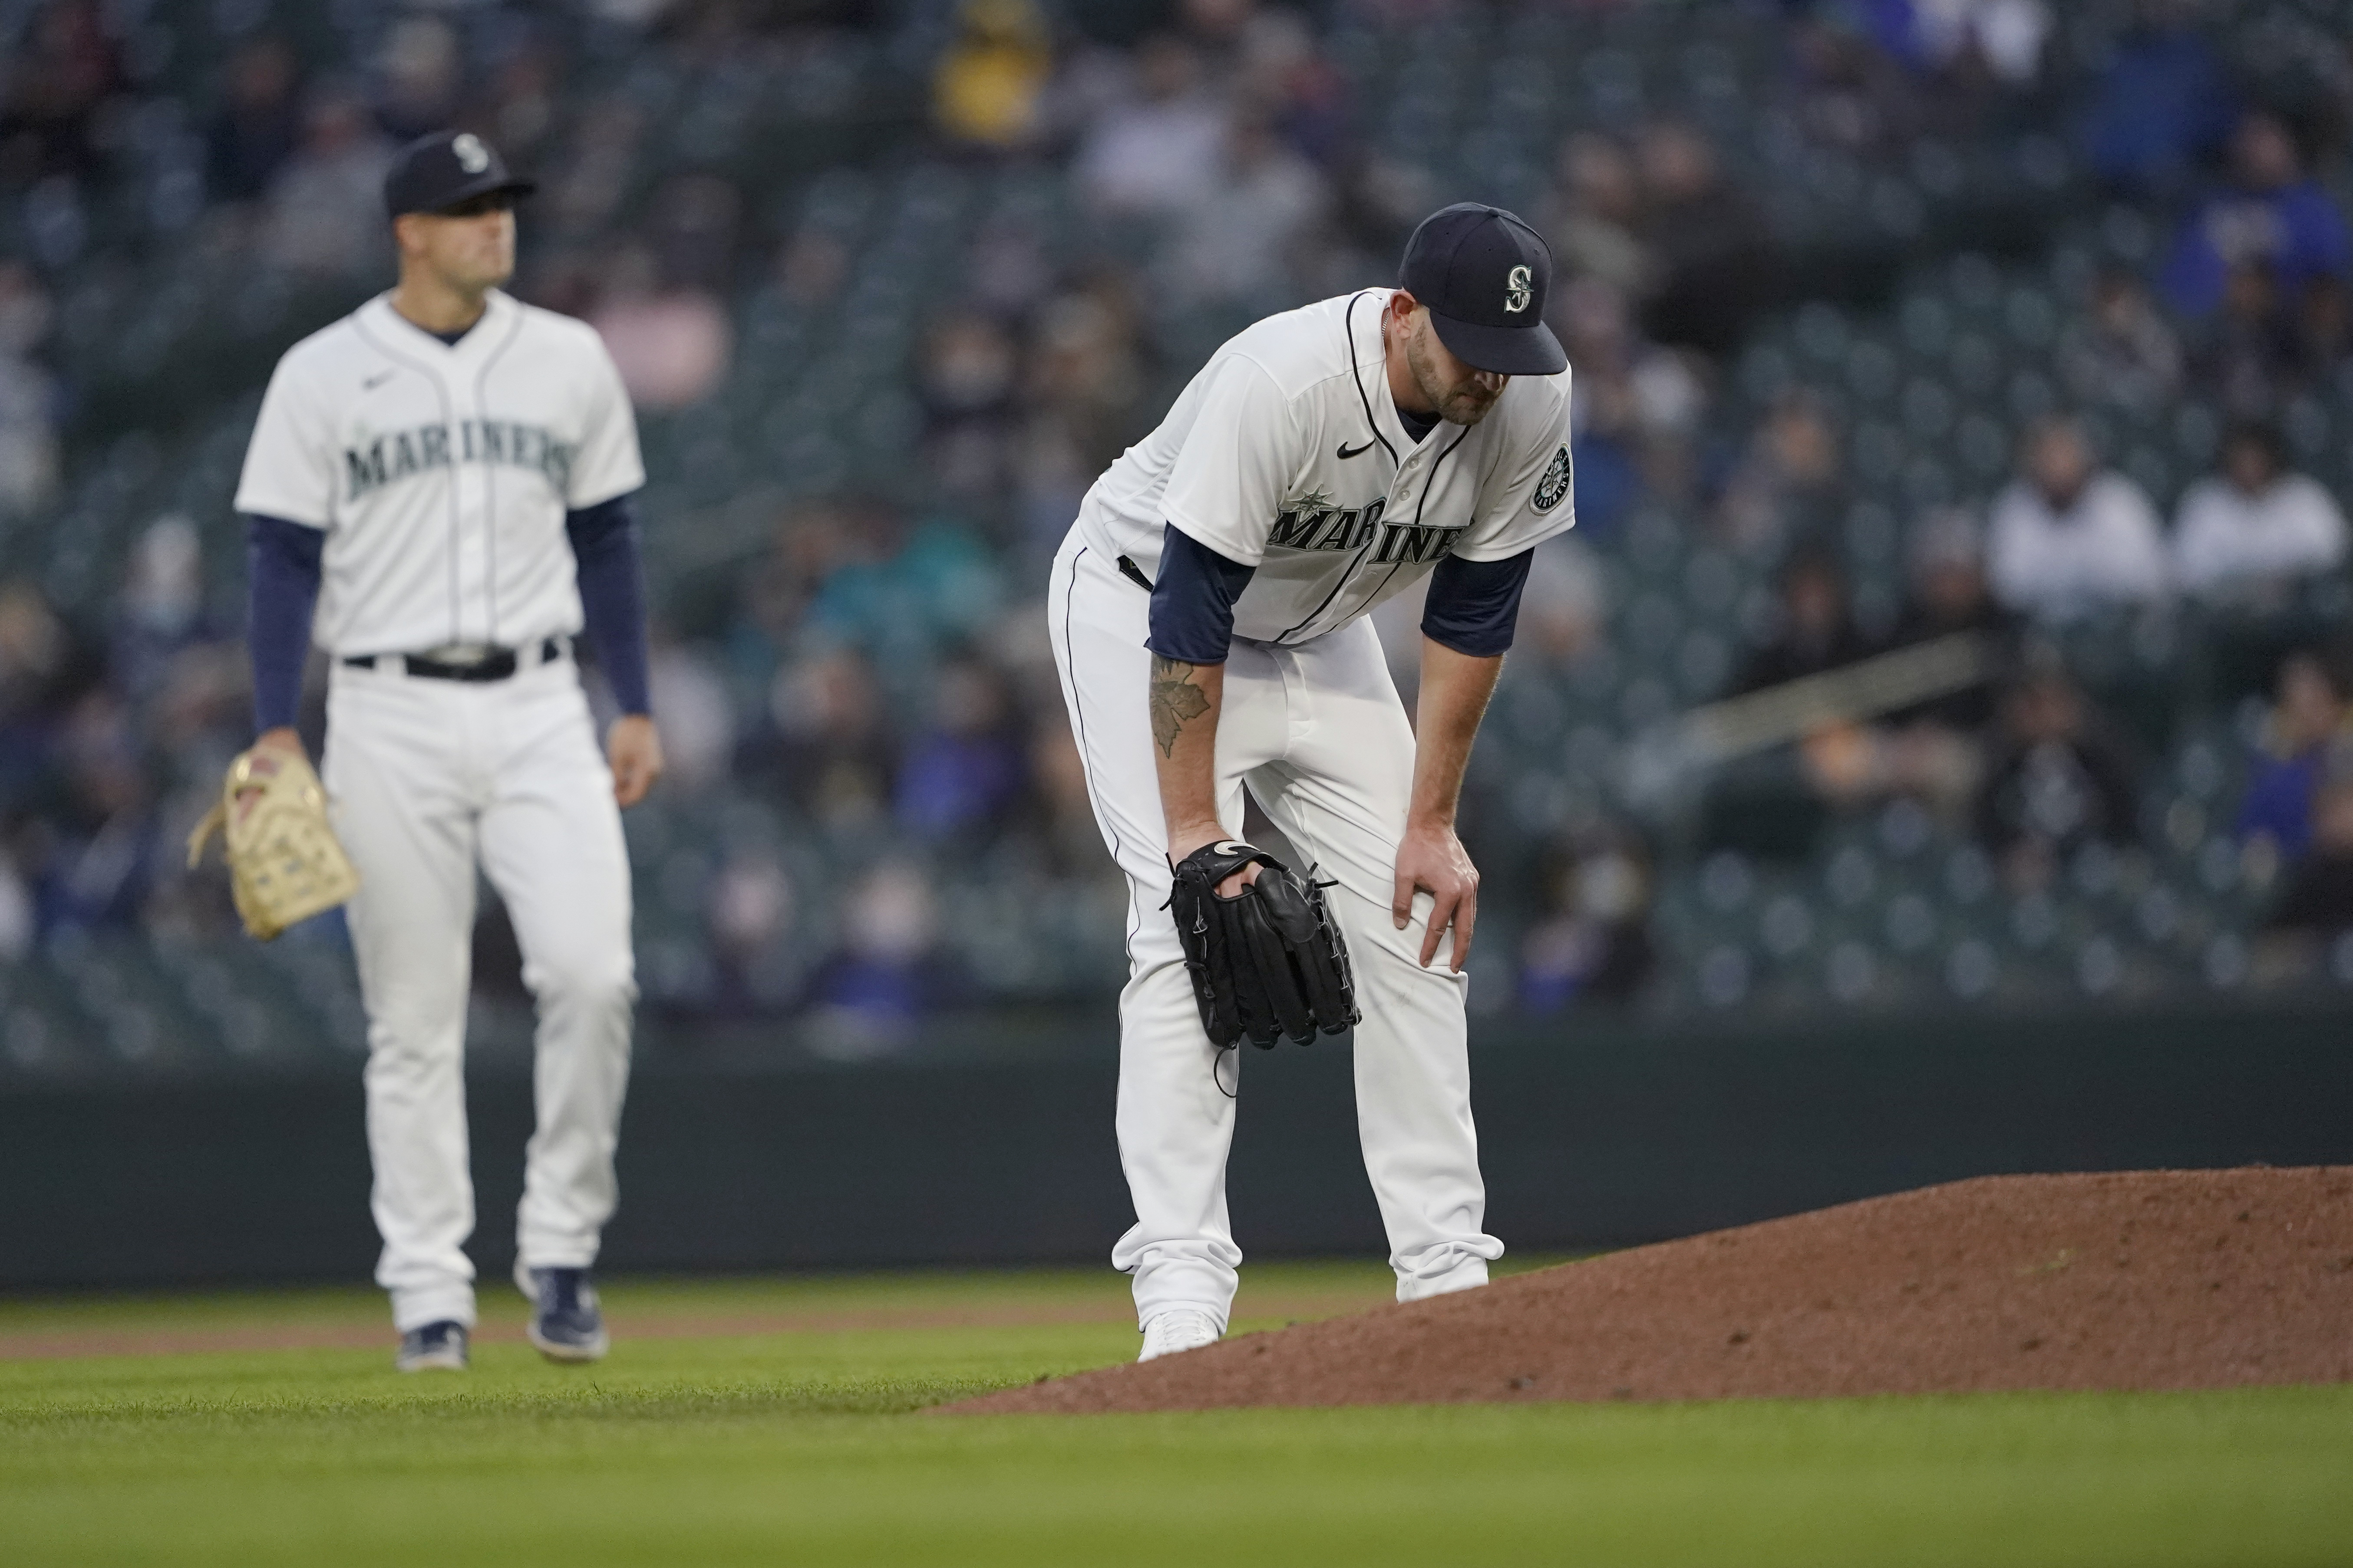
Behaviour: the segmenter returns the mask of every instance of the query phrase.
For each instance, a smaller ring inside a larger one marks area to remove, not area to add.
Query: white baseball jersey
[[[1570,374],[1513,378],[1486,416],[1473,427],[1440,423],[1418,443],[1401,425],[1388,385],[1381,320],[1392,289],[1366,289],[1264,319],[1223,344],[1187,385],[1158,428],[1121,456],[1088,492],[1077,521],[1079,536],[1106,558],[1128,557],[1147,574],[1156,573],[1165,523],[1256,573],[1235,605],[1234,635],[1253,641],[1297,645],[1349,623],[1427,574],[1446,555],[1489,562],[1512,557],[1573,524],[1569,443]]]
[[[337,656],[412,652],[460,643],[521,647],[583,626],[575,563],[565,529],[565,514],[634,491],[645,482],[632,411],[617,370],[591,326],[491,291],[484,316],[452,347],[407,321],[382,296],[293,346],[280,362],[264,399],[236,497],[236,508],[326,531],[313,640]]]

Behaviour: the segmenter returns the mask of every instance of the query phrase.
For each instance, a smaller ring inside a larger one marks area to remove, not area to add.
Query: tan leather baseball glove
[[[331,828],[323,788],[307,760],[290,751],[256,748],[239,754],[227,773],[220,800],[189,835],[188,865],[194,869],[214,831],[223,830],[235,905],[248,931],[258,940],[269,941],[290,925],[347,901],[358,889],[360,878]]]

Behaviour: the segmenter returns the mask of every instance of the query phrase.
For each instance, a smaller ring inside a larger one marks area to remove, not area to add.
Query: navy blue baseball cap
[[[384,194],[388,214],[395,217],[407,213],[436,212],[495,191],[525,195],[536,188],[535,182],[512,175],[497,152],[480,137],[470,132],[441,132],[418,138],[397,150],[385,179]]]
[[[1567,368],[1567,354],[1544,319],[1553,268],[1548,247],[1530,226],[1505,209],[1465,202],[1445,207],[1425,218],[1409,240],[1400,270],[1400,286],[1430,310],[1436,332],[1448,350],[1472,368],[1508,375],[1551,375]]]

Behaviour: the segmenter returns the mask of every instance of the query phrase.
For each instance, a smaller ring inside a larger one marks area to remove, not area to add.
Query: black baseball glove
[[[1337,1035],[1358,1020],[1350,966],[1342,935],[1330,917],[1319,885],[1297,876],[1275,858],[1243,842],[1221,841],[1198,849],[1176,866],[1170,902],[1205,1028],[1213,1044],[1222,1050],[1246,1037],[1261,1048],[1272,1048],[1281,1036],[1306,1045],[1316,1032]],[[1215,891],[1222,881],[1254,862],[1261,868],[1258,878],[1229,900]]]

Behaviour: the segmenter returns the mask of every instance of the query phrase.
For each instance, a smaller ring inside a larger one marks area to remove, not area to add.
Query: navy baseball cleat
[[[454,1321],[440,1321],[405,1332],[396,1355],[395,1368],[401,1373],[468,1370],[469,1363],[469,1331],[465,1325]]]
[[[534,1308],[526,1332],[531,1343],[549,1360],[565,1363],[588,1363],[603,1358],[610,1345],[603,1322],[597,1296],[586,1268],[569,1267],[530,1268],[518,1260],[515,1268],[515,1281]]]

